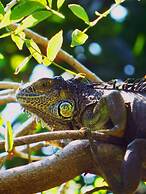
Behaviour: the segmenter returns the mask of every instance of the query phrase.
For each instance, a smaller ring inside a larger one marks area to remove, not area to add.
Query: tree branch
[[[20,126],[19,127],[18,131],[17,129],[16,132],[14,134],[15,138],[16,137],[27,135],[33,133],[33,129],[34,130],[36,126],[36,122],[34,118],[32,117],[30,118],[26,121]]]
[[[14,138],[14,146],[20,146],[25,144],[29,144],[44,141],[54,140],[67,139],[88,139],[89,135],[87,131],[85,130],[64,130],[62,131],[46,132],[38,134],[29,135],[20,137]],[[90,134],[91,138],[101,141],[111,143],[118,143],[119,145],[123,143],[121,139],[121,142],[119,138],[117,138],[111,137],[100,133],[95,131],[91,131]],[[3,140],[1,141],[0,142],[0,149],[3,149],[5,144],[5,141]]]
[[[15,92],[21,84],[19,83],[14,82],[10,82],[0,81],[0,89],[4,89],[5,90],[1,90],[0,93],[0,105],[5,104],[11,102],[15,102],[16,100],[15,96]]]
[[[8,171],[1,171],[0,174],[0,193],[11,194],[29,194],[49,189],[50,188],[54,187],[63,183],[86,171],[88,171],[92,170],[92,166],[93,166],[91,158],[91,156],[89,153],[89,149],[87,146],[86,142],[83,142],[77,141],[76,144],[72,143],[64,149],[58,154],[52,157],[52,159],[47,159],[37,162],[33,163],[23,166],[7,170]]]
[[[13,94],[15,90],[13,89],[7,89],[0,91],[0,96],[9,95],[9,94]],[[0,83],[1,83],[1,82],[0,81]]]
[[[16,98],[15,97],[10,95],[5,95],[7,96],[0,96],[0,105],[5,104],[11,102],[16,102]]]
[[[14,89],[14,90],[18,89],[21,85],[20,83],[14,82],[10,82],[6,81],[8,82],[4,81],[1,81],[0,84],[0,89]]]
[[[84,172],[89,173],[93,173],[103,177],[108,183],[108,184],[112,186],[111,189],[115,194],[119,194],[119,190],[121,165],[123,159],[124,151],[119,147],[111,144],[107,144],[99,142],[96,142],[95,147],[96,148],[95,153],[102,162],[102,166],[95,166],[94,161],[91,154],[89,143],[89,141],[85,140],[78,140],[70,143],[62,150],[57,154],[44,160],[32,163],[24,166],[18,167],[3,171],[0,171],[0,193],[9,194],[29,194],[49,189],[59,185],[67,181]],[[146,181],[146,163],[144,163],[142,171],[142,179]]]

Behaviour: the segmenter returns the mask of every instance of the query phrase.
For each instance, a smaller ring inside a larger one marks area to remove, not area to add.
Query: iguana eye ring
[[[66,102],[61,102],[58,107],[59,115],[65,117],[63,118],[68,118],[72,117],[74,109],[74,105],[70,102],[64,101]]]

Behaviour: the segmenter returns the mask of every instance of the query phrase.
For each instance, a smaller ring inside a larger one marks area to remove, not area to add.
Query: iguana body
[[[120,88],[119,86],[106,84],[104,83],[100,85],[96,84],[88,83],[83,82],[81,79],[73,79],[65,81],[62,77],[56,77],[52,79],[47,78],[41,79],[29,85],[24,85],[24,87],[18,91],[16,96],[18,101],[25,109],[33,113],[42,119],[52,128],[55,130],[74,129],[79,129],[83,127],[93,130],[99,130],[99,131],[112,136],[123,138],[126,146],[128,144],[122,168],[122,178],[121,187],[119,193],[122,194],[131,194],[136,189],[141,177],[142,156],[146,153],[146,111],[145,82],[139,82],[132,85],[124,85]]]

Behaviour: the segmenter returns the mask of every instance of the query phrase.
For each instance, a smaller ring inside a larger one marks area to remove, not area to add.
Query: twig
[[[26,121],[20,126],[19,127],[17,131],[16,129],[16,133],[15,131],[14,135],[16,137],[27,135],[33,133],[33,129],[34,130],[36,126],[36,122],[32,116],[31,118],[30,118]]]
[[[31,152],[34,152],[42,148],[43,147],[45,147],[51,145],[47,142],[43,141],[38,143],[33,144],[35,143],[31,144],[30,145]],[[23,147],[24,147],[26,148],[17,149],[17,150],[22,152],[27,153],[27,149],[24,145]],[[19,146],[18,148],[20,148]]]
[[[19,89],[17,88],[20,87],[21,84],[16,82],[10,82],[4,81],[0,81],[0,89],[4,89],[6,90],[0,91],[0,105],[5,104],[11,102],[15,102],[16,100],[15,96],[11,94],[16,91],[15,90]]]
[[[29,160],[28,153],[27,154],[28,149],[27,148],[23,148],[17,147],[17,148],[15,147],[14,155],[19,157],[25,159]],[[29,147],[30,151],[30,152],[34,152],[37,151],[43,147],[46,147],[50,145],[48,142],[42,141],[44,142],[40,142],[35,144],[33,143],[34,144],[29,144],[30,148]],[[46,158],[46,157],[51,159],[53,155],[49,156],[41,156],[31,155],[31,161],[38,161]]]
[[[14,146],[18,146],[26,144],[34,143],[44,141],[54,140],[61,139],[88,139],[87,133],[86,130],[64,130],[62,131],[46,132],[38,134],[29,135],[20,137],[14,138]],[[110,137],[104,134],[102,134],[98,132],[93,131],[92,133],[91,131],[91,137],[96,140],[97,140],[110,143],[114,143],[114,141],[118,140],[117,143],[120,144],[120,139],[116,138]],[[3,140],[1,141],[0,142],[0,149],[3,149],[4,147],[5,141]]]
[[[17,137],[33,134],[37,124],[34,118],[32,117],[29,118],[29,119],[24,122],[21,126],[19,126],[18,130],[17,128],[14,134],[14,137]],[[61,148],[65,146],[66,145],[62,142],[58,140],[49,140],[51,141],[46,141],[48,142],[44,144],[51,145],[57,147],[61,147]]]
[[[5,12],[9,11],[13,6],[17,4],[19,0],[12,0],[11,2],[7,4],[4,10],[5,10]]]
[[[63,60],[69,64],[69,65],[80,73],[84,73],[88,79],[94,82],[98,82],[101,83],[102,81],[100,78],[88,69],[74,58],[74,57],[63,50],[61,48],[60,52],[59,52],[57,57],[61,59],[62,60]]]
[[[27,154],[20,151],[15,151],[15,156],[28,160],[30,160],[30,156]],[[44,155],[44,157],[42,156],[37,156],[31,155],[31,161],[38,161],[42,160],[46,158]]]
[[[98,16],[94,21],[90,22],[91,25],[84,29],[83,32],[87,32],[87,30],[96,25],[98,22],[109,14],[110,14],[112,10],[116,8],[116,7],[125,1],[126,0],[122,0],[122,1],[116,3],[112,6],[110,7],[112,8],[110,8],[106,11],[103,13],[99,15]]]
[[[28,147],[27,149],[24,145],[22,149],[22,147],[17,147],[17,148],[15,147],[13,151],[14,152],[14,156],[15,156],[25,159],[29,160],[28,153],[27,154],[28,149]],[[45,147],[49,145],[51,145],[44,141],[42,142],[41,142],[34,144],[29,144],[30,146],[30,151],[33,152],[34,152],[42,148],[43,147]],[[46,158],[48,156],[37,156],[31,155],[31,160],[34,161],[38,161]],[[8,153],[6,152],[2,152],[4,153],[0,154],[0,162],[1,162],[5,159],[7,159]]]
[[[10,95],[10,94],[14,93],[15,90],[13,89],[6,89],[1,91],[0,92],[0,96],[6,95]]]
[[[5,104],[11,102],[16,102],[16,98],[12,96],[8,95],[4,96],[0,96],[0,105]]]
[[[67,63],[73,68],[77,71],[77,72],[86,74],[86,77],[90,80],[96,82],[102,82],[102,80],[88,69],[74,58],[74,57],[63,50],[61,49],[58,54],[56,58],[66,62]],[[24,31],[27,37],[32,39],[41,47],[45,54],[46,54],[46,50],[48,42],[48,39],[28,29],[25,29]],[[18,24],[11,24],[9,28],[12,30],[15,30],[17,28]]]
[[[18,89],[21,85],[20,83],[15,82],[1,81],[0,82],[0,89],[14,89],[14,90]]]

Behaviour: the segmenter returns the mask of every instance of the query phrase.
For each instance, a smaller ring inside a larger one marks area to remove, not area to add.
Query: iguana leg
[[[122,192],[120,193],[129,194],[133,193],[136,189],[141,179],[141,175],[142,165],[144,158],[146,154],[146,139],[136,139],[130,143],[127,148],[127,151],[126,151],[122,167],[122,172],[121,174],[122,180],[121,188]]]
[[[110,94],[103,96],[99,102],[99,104],[97,104],[94,110],[94,114],[100,114],[100,112],[103,108],[104,106],[104,109],[107,109],[109,118],[112,122],[113,126],[113,128],[109,129],[99,129],[99,131],[110,135],[118,137],[122,137],[124,133],[125,128],[127,119],[127,113],[125,104],[123,99],[122,96],[119,91],[112,91]],[[97,128],[99,124],[101,125],[100,123],[104,122],[102,118],[100,118],[98,122],[97,120]]]

